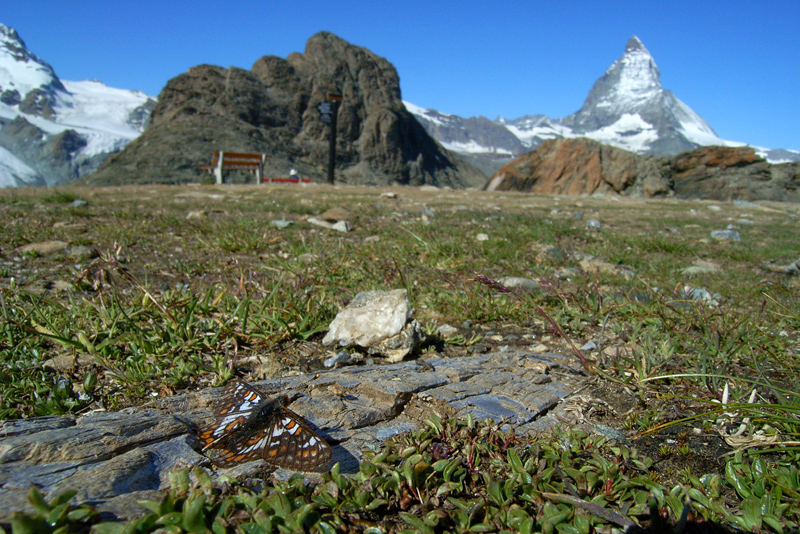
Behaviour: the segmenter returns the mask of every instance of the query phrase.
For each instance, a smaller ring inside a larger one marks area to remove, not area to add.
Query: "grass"
[[[599,378],[592,394],[624,409],[597,422],[639,433],[636,473],[648,473],[636,485],[597,459],[597,465],[565,455],[563,443],[588,443],[603,459],[621,455],[588,436],[520,439],[475,422],[432,422],[429,432],[402,438],[417,452],[405,457],[389,443],[356,482],[332,473],[321,488],[339,487],[334,500],[294,482],[257,494],[245,487],[180,486],[138,529],[146,533],[173,521],[213,529],[217,519],[236,525],[297,521],[321,532],[383,512],[391,518],[378,529],[433,531],[491,527],[550,532],[561,521],[559,532],[588,533],[611,520],[594,517],[592,508],[566,497],[570,480],[584,501],[617,506],[644,520],[650,512],[650,496],[677,521],[687,495],[694,513],[741,528],[796,529],[799,414],[800,284],[766,266],[797,260],[796,205],[771,204],[762,210],[725,204],[722,211],[709,211],[702,202],[609,200],[536,197],[522,194],[398,189],[398,198],[381,197],[382,189],[273,186],[141,187],[0,191],[0,361],[6,371],[0,378],[0,419],[80,412],[97,407],[118,409],[185,389],[218,385],[237,374],[260,373],[261,369],[228,366],[232,354],[276,354],[283,370],[310,365],[295,348],[300,341],[316,346],[315,360],[323,358],[320,338],[338,309],[360,290],[406,288],[418,319],[429,333],[444,323],[473,326],[436,346],[454,357],[480,345],[492,348],[485,332],[550,336],[552,348],[573,351],[561,333],[579,346],[593,339],[601,350],[583,355]],[[722,463],[695,440],[694,427],[707,439],[721,428],[745,424],[747,435],[774,436],[774,440],[724,446],[733,456]],[[67,253],[24,255],[14,251],[21,245],[56,239],[97,250],[95,259],[75,259]],[[358,215],[349,234],[325,231],[304,221],[336,205]],[[506,443],[501,447],[435,458],[431,443],[454,441],[451,451],[469,449],[459,436],[477,432]],[[476,281],[479,276],[520,276],[538,280],[540,291],[519,296]],[[756,224],[741,227],[742,243],[711,241],[709,231],[724,228],[745,213]],[[688,284],[723,296],[718,306],[687,300],[679,291]],[[714,261],[721,271],[689,277],[681,271],[699,259]],[[378,504],[357,493],[364,484],[385,488]],[[599,233],[571,217],[573,210],[604,222]],[[592,257],[611,263],[612,269],[584,271],[579,262]],[[41,518],[67,508],[60,502],[39,504]],[[515,482],[500,488],[487,477],[490,472]],[[276,503],[278,491],[294,492],[295,501]],[[73,514],[75,521],[96,521],[87,510]],[[278,231],[270,220],[294,220],[290,227]],[[688,436],[667,447],[662,440],[675,434]],[[436,214],[425,223],[421,217],[425,204]],[[87,207],[70,207],[75,199],[88,199]],[[548,447],[560,450],[552,459],[541,451]],[[759,524],[754,509],[769,510]],[[194,210],[205,216],[186,218]]]

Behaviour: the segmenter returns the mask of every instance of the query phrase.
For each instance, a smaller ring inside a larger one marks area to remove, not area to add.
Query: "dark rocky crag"
[[[502,168],[489,179],[486,186],[488,190],[528,191],[543,194],[581,194],[610,193],[635,196],[675,196],[679,198],[698,198],[723,201],[740,200],[763,200],[800,202],[800,163],[796,162],[772,165],[757,155],[751,147],[728,147],[714,146],[704,147],[672,156],[641,156],[588,139],[587,138],[549,140],[542,144],[537,150],[524,154]]]
[[[209,164],[213,150],[268,153],[266,176],[285,176],[293,166],[305,177],[323,181],[326,176],[329,126],[320,121],[317,105],[326,100],[328,94],[342,94],[343,100],[338,111],[336,178],[341,182],[380,185],[392,183],[460,187],[478,187],[485,181],[485,176],[476,169],[448,153],[430,137],[402,104],[397,71],[388,61],[363,48],[352,45],[330,33],[322,32],[309,38],[304,53],[293,53],[285,59],[273,56],[261,57],[250,70],[200,65],[169,81],[162,91],[145,132],[119,153],[109,158],[98,171],[78,182],[88,185],[110,185],[134,183],[175,183],[198,182],[206,179],[200,167]]]

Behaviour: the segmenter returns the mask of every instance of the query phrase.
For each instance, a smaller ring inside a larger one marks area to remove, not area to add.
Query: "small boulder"
[[[51,254],[64,251],[68,246],[67,242],[56,240],[52,240],[50,241],[45,241],[21,246],[16,249],[18,253],[27,254],[37,254],[42,255]]]
[[[391,291],[368,291],[357,294],[348,306],[339,312],[330,325],[329,330],[323,340],[323,345],[337,345],[343,347],[357,346],[367,349],[368,353],[386,357],[391,362],[399,362],[416,349],[423,337],[421,327],[417,321],[411,318],[406,289],[400,289]]]

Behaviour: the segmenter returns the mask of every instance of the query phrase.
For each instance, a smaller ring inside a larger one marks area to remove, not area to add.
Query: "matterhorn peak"
[[[649,52],[641,41],[638,37],[634,35],[628,41],[626,45],[625,52],[632,52],[641,51],[649,55]]]
[[[617,59],[594,84],[581,109],[574,114],[561,119],[560,123],[571,128],[575,134],[584,135],[637,152],[670,153],[691,149],[697,146],[721,142],[708,124],[669,91],[663,89],[658,66],[650,53],[639,38],[633,35],[626,44],[624,54]],[[668,136],[662,132],[672,132]]]

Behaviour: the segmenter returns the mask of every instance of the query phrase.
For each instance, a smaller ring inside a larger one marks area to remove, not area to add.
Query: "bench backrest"
[[[223,166],[240,168],[259,167],[262,163],[265,155],[254,153],[245,153],[229,152],[225,151],[223,158]],[[220,152],[215,150],[212,157],[212,166],[217,166],[219,162]]]

